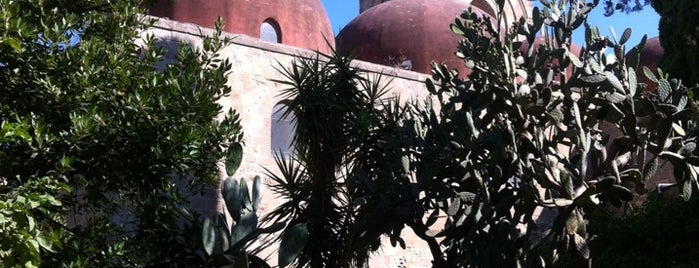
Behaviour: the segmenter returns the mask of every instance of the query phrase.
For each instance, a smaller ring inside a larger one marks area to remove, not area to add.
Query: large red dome
[[[343,54],[350,55],[358,59],[380,64],[388,64],[392,60],[400,62],[404,59],[410,60],[414,71],[425,73],[431,73],[430,61],[446,63],[450,68],[458,69],[464,75],[469,72],[464,65],[463,61],[457,58],[454,53],[461,38],[450,31],[450,23],[470,6],[464,1],[458,0],[392,0],[375,6],[365,11],[343,28],[337,37],[338,51]],[[476,7],[471,6],[476,13],[487,14]]]
[[[231,33],[243,34],[259,38],[262,24],[266,22],[277,29],[281,43],[298,47],[326,52],[330,52],[330,48],[326,44],[326,40],[334,47],[333,33],[326,13],[320,0],[204,0],[177,0],[171,4],[166,0],[161,0],[154,4],[147,5],[150,14],[155,16],[164,17],[179,21],[193,23],[206,27],[213,27],[214,23],[218,17],[222,18],[225,25],[224,30]]]

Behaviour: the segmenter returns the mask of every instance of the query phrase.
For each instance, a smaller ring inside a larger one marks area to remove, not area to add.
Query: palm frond
[[[358,193],[368,193],[365,188],[376,178],[367,174],[379,171],[386,171],[381,162],[391,163],[390,168],[396,167],[394,156],[382,153],[381,143],[387,143],[397,121],[403,118],[406,109],[386,99],[389,89],[379,75],[369,79],[351,64],[351,59],[334,54],[330,55],[317,54],[314,58],[297,59],[290,67],[277,67],[284,79],[275,81],[287,86],[280,94],[286,107],[283,117],[292,119],[296,127],[292,141],[296,155],[286,158],[279,153],[274,157],[281,174],[277,175],[267,170],[267,174],[275,185],[269,187],[274,191],[288,200],[265,217],[265,221],[286,221],[290,226],[297,222],[305,222],[309,228],[309,238],[306,246],[299,256],[297,266],[328,267],[351,265],[360,265],[366,262],[370,253],[380,243],[379,236],[387,231],[382,227],[368,235],[363,235],[355,229],[358,217],[367,222],[370,208],[350,204]],[[357,181],[357,172],[365,172],[367,181]],[[389,172],[382,177],[395,176]]]
[[[303,207],[303,202],[310,194],[311,190],[309,186],[308,179],[303,163],[298,161],[294,156],[289,156],[285,155],[281,152],[275,152],[274,158],[277,167],[281,173],[279,175],[264,167],[265,175],[269,177],[272,182],[267,186],[276,194],[288,200],[269,213],[263,219],[263,223],[287,222],[299,215],[300,211]]]

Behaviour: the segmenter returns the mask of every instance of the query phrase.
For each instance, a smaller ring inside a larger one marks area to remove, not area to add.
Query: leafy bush
[[[0,178],[7,182],[0,187],[4,210],[19,206],[23,209],[5,217],[16,217],[14,223],[22,223],[23,214],[27,216],[26,239],[3,241],[0,256],[31,254],[30,263],[46,265],[118,266],[183,265],[189,240],[183,238],[185,231],[178,222],[180,207],[187,204],[183,192],[200,190],[216,181],[216,163],[229,151],[238,151],[242,133],[236,113],[231,110],[222,122],[214,121],[221,111],[218,100],[231,92],[225,81],[232,66],[215,53],[227,43],[217,35],[204,41],[203,49],[181,46],[177,61],[158,70],[154,68],[161,61],[162,53],[152,38],[145,37],[141,46],[135,42],[151,22],[144,19],[137,0],[18,1],[0,0],[0,17],[6,18],[0,39],[0,115],[2,119],[0,157]],[[17,229],[11,227],[0,230],[3,237],[16,235]],[[60,239],[43,241],[54,232],[60,232]],[[33,249],[26,251],[20,250],[29,241]],[[17,263],[3,260],[2,266]],[[40,233],[30,225],[34,221]],[[32,241],[40,241],[38,248]]]
[[[690,0],[678,0],[674,1],[662,0],[654,0],[652,6],[660,15],[659,30],[659,39],[664,51],[663,59],[660,62],[660,66],[665,69],[676,77],[682,79],[693,86],[699,83],[699,69],[694,64],[699,58],[699,32],[697,28],[699,25],[699,2]]]
[[[61,229],[53,223],[61,220],[59,214],[62,203],[54,195],[67,192],[66,185],[60,184],[55,180],[47,177],[25,182],[8,192],[3,193],[0,203],[0,264],[6,267],[22,266],[27,267],[38,267],[41,253],[47,251],[52,252],[58,249],[63,238]],[[3,180],[0,184],[8,183]]]
[[[601,210],[595,213],[590,220],[590,231],[594,236],[590,244],[591,254],[593,258],[593,267],[695,267],[699,259],[699,247],[696,242],[699,237],[699,200],[696,196],[687,202],[665,200],[658,196],[653,196],[637,213],[623,217],[608,214]]]

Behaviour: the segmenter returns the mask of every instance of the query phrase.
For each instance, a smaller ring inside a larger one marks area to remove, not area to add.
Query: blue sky
[[[358,15],[359,11],[359,0],[322,0],[322,2],[330,19],[334,33],[336,34],[339,33],[340,29],[346,25],[354,18]]]
[[[598,26],[602,34],[609,36],[609,26],[613,27],[619,37],[626,27],[630,27],[633,32],[632,36],[626,47],[636,45],[644,34],[648,34],[649,38],[658,36],[657,25],[659,17],[649,5],[642,12],[627,14],[616,14],[610,17],[604,17],[601,4],[593,12],[589,19],[590,23]],[[347,25],[352,19],[358,15],[359,7],[359,0],[322,0],[331,22],[335,34],[337,34],[343,26]],[[575,35],[575,43],[582,43],[584,34],[582,32]]]

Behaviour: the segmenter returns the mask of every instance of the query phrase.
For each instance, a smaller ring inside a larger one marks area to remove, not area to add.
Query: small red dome
[[[283,44],[314,50],[318,50],[325,53],[329,52],[330,48],[326,45],[326,41],[334,46],[333,32],[328,17],[320,0],[256,0],[252,1],[246,0],[178,0],[171,3],[166,0],[160,0],[153,4],[146,4],[149,14],[160,17],[166,17],[173,20],[192,23],[207,27],[213,27],[217,18],[222,17],[224,24],[224,31],[232,33],[243,34],[259,38],[261,26],[264,22],[268,22],[276,28]]]
[[[337,37],[338,50],[341,54],[350,55],[358,59],[380,64],[394,65],[409,60],[412,66],[411,70],[424,73],[431,73],[431,61],[442,62],[455,69],[464,75],[471,72],[464,66],[464,62],[454,55],[461,37],[454,34],[450,31],[450,26],[459,15],[470,6],[465,1],[457,0],[392,0],[375,6],[365,11],[343,28]],[[476,7],[471,6],[474,12],[481,14],[487,14]]]

